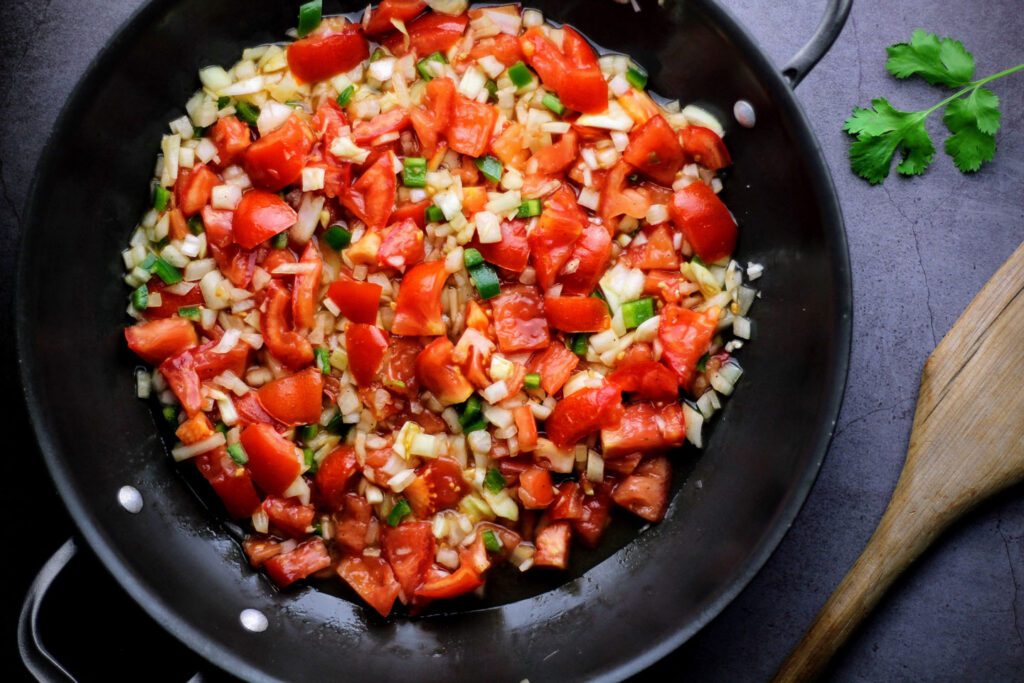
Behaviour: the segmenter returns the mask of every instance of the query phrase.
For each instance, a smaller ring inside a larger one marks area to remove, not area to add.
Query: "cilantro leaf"
[[[952,157],[956,166],[960,171],[965,173],[978,171],[982,164],[989,161],[993,158],[996,146],[995,139],[993,135],[980,131],[975,123],[969,123],[957,129],[945,142],[945,151]]]
[[[900,151],[903,157],[896,170],[903,175],[919,175],[934,161],[935,148],[924,125],[926,116],[921,112],[905,112],[895,109],[884,97],[872,101],[872,109],[855,108],[853,114],[845,123],[844,127],[846,131],[857,136],[850,149],[851,168],[859,175],[873,184],[881,183],[889,174],[893,158]]]
[[[999,97],[985,88],[979,88],[971,92],[968,97],[952,101],[947,107],[944,116],[944,120],[950,129],[954,133],[965,125],[974,124],[981,132],[992,135],[998,131],[1000,123]]]
[[[961,42],[948,38],[941,38],[920,28],[913,32],[910,43],[901,43],[887,47],[888,59],[885,66],[893,76],[902,79],[915,75],[919,75],[932,85],[942,85],[953,88],[964,86],[971,82],[974,74],[974,58],[963,46]]]

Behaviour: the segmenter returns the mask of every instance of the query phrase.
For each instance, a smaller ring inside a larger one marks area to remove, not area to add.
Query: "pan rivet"
[[[240,622],[245,629],[251,632],[257,633],[265,631],[268,627],[268,620],[266,616],[258,610],[249,608],[243,610],[240,614]]]
[[[133,514],[140,512],[143,507],[143,500],[139,491],[133,486],[127,485],[120,488],[117,495],[118,502],[124,509]]]
[[[747,128],[754,128],[756,121],[756,113],[754,108],[747,100],[738,100],[734,106],[734,116],[740,125]]]

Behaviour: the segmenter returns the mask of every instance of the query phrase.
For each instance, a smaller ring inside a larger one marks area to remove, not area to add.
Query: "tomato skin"
[[[528,163],[528,171],[542,175],[553,176],[561,173],[566,169],[576,160],[578,152],[578,138],[576,133],[571,130],[560,137],[559,142],[536,151]]]
[[[555,395],[570,377],[580,360],[578,356],[562,344],[552,344],[542,352],[531,357],[527,367],[528,373],[538,373],[541,377],[541,388],[549,395]]]
[[[383,287],[374,283],[357,281],[344,276],[330,285],[327,294],[338,307],[343,315],[352,322],[371,325],[376,322]]]
[[[397,299],[392,334],[407,336],[436,336],[445,334],[445,325],[442,319],[442,305],[441,298],[448,275],[443,261],[417,264],[404,275]]]
[[[326,456],[320,463],[314,478],[317,502],[333,511],[339,511],[343,507],[347,489],[352,477],[358,469],[358,464],[354,447],[349,445],[341,445]]]
[[[200,164],[191,169],[180,169],[178,178],[174,186],[175,199],[178,207],[187,218],[198,213],[209,203],[213,188],[221,184],[220,178],[204,164]]]
[[[494,328],[500,350],[507,353],[545,348],[551,343],[548,324],[544,311],[543,300],[536,288],[529,286],[517,286],[506,289],[492,301]]]
[[[289,553],[279,554],[265,561],[264,566],[268,575],[278,587],[284,588],[293,583],[330,566],[331,559],[322,540],[318,537],[313,537],[301,543]]]
[[[620,364],[612,374],[608,376],[608,381],[620,387],[623,392],[630,393],[639,398],[657,401],[672,401],[678,399],[678,379],[674,372],[661,363],[652,360]]]
[[[574,245],[582,233],[587,222],[586,214],[581,210],[572,191],[563,185],[544,204],[541,216],[536,226],[528,236],[528,242],[537,276],[538,283],[545,291],[553,286],[559,273],[574,251]]]
[[[565,448],[573,445],[592,432],[617,426],[623,414],[621,399],[621,390],[615,385],[605,384],[599,387],[582,389],[559,401],[545,423],[548,438],[558,447]]]
[[[731,156],[722,139],[713,131],[707,128],[699,126],[688,126],[680,131],[679,136],[687,158],[713,171],[717,171],[732,164]]]
[[[611,521],[610,510],[610,497],[607,486],[596,482],[594,496],[584,496],[581,517],[571,523],[575,534],[586,547],[595,548],[598,544],[601,537]]]
[[[673,200],[669,207],[669,211],[672,222],[682,231],[699,257],[706,262],[711,263],[729,255],[735,250],[737,239],[737,226],[729,210],[713,190],[702,182],[694,182],[675,193]]]
[[[309,368],[299,373],[273,380],[256,390],[261,404],[270,416],[282,423],[291,426],[318,423],[322,410],[323,375],[318,368]]]
[[[483,585],[484,581],[471,566],[461,566],[456,571],[442,578],[428,581],[415,591],[416,598],[437,599],[444,599],[457,597],[473,591]]]
[[[406,23],[418,16],[427,6],[423,0],[382,0],[379,6],[372,11],[370,19],[363,30],[368,35],[380,35],[394,31],[395,27],[390,19],[396,19]]]
[[[299,179],[315,140],[315,136],[305,123],[296,114],[292,114],[282,126],[253,142],[245,152],[243,167],[254,184],[272,192],[277,192],[294,183]]]
[[[416,375],[421,385],[432,393],[442,404],[451,405],[465,402],[474,391],[472,386],[453,359],[454,345],[445,336],[440,336],[425,347],[418,356],[416,362]]]
[[[549,470],[536,466],[530,466],[519,474],[519,497],[525,508],[530,509],[545,509],[553,502],[555,495],[554,489]]]
[[[268,517],[270,525],[277,530],[292,538],[302,538],[307,536],[315,515],[315,508],[311,505],[304,505],[296,498],[283,498],[271,495],[264,500],[262,506]]]
[[[357,25],[334,26],[293,42],[287,49],[287,60],[290,69],[299,82],[312,83],[324,80],[338,74],[350,71],[369,56],[369,45]]]
[[[681,406],[676,402],[658,409],[649,403],[640,403],[626,407],[621,422],[613,428],[601,430],[602,451],[607,461],[629,453],[659,451],[668,449],[681,445],[685,439],[685,422]]]
[[[485,260],[507,270],[520,274],[528,264],[530,252],[526,231],[527,221],[519,219],[508,221],[502,221],[501,226],[502,238],[500,242],[484,244],[477,243],[476,247],[481,253]]]
[[[525,452],[533,451],[537,447],[538,441],[538,432],[535,418],[529,406],[519,406],[513,410],[514,421],[517,428],[517,437],[520,451]]]
[[[566,521],[557,521],[545,527],[538,533],[535,541],[536,547],[534,558],[534,566],[564,569],[568,567],[569,552],[572,530],[570,523]]]
[[[675,133],[664,117],[659,114],[653,117],[630,135],[630,141],[623,154],[623,158],[640,172],[662,185],[671,186],[678,171],[682,168],[684,161],[684,152]]]
[[[576,262],[575,270],[571,273],[560,273],[557,280],[563,285],[562,294],[568,296],[588,296],[595,290],[611,259],[611,235],[603,226],[589,223],[585,227],[583,232],[572,248],[566,263]]]
[[[410,113],[411,122],[421,144],[423,155],[431,158],[437,150],[439,138],[447,128],[451,117],[452,103],[455,97],[456,87],[453,81],[446,77],[431,79],[426,88],[425,107],[413,109]]]
[[[446,132],[447,145],[454,151],[473,157],[481,157],[488,148],[498,116],[498,111],[495,107],[468,99],[460,94],[456,94],[452,106],[451,120]]]
[[[277,433],[271,426],[264,424],[252,424],[242,430],[240,441],[249,458],[247,466],[257,484],[264,490],[273,495],[282,495],[300,473],[301,466],[296,455],[296,448],[293,443]]]
[[[125,329],[125,337],[129,348],[139,356],[152,365],[158,365],[169,358],[198,345],[198,337],[193,323],[186,319],[177,317],[138,323]]]
[[[349,369],[358,386],[363,387],[370,386],[376,379],[381,367],[388,344],[388,339],[385,332],[373,325],[358,323],[350,323],[346,331],[346,348],[349,360]]]
[[[224,168],[233,164],[240,160],[251,143],[251,134],[249,126],[234,116],[226,116],[218,120],[211,129],[210,136],[211,140],[217,149],[217,153],[220,167]]]
[[[361,554],[366,545],[366,540],[372,516],[372,507],[363,496],[351,492],[343,497],[342,505],[339,509],[339,513],[334,516],[335,526],[335,541],[341,551],[354,554]]]
[[[551,520],[578,520],[582,518],[583,512],[583,493],[579,483],[572,481],[566,481],[558,486],[558,494],[551,507],[550,516]]]
[[[422,261],[425,255],[423,232],[411,218],[395,223],[389,227],[378,250],[377,256],[378,264],[382,267],[389,267],[401,271]]]
[[[385,45],[395,56],[403,56],[411,50],[422,58],[438,51],[446,52],[460,40],[470,20],[467,14],[452,16],[431,12],[406,25],[409,36],[409,46],[405,46],[405,37],[397,32],[383,41]]]
[[[164,284],[157,278],[152,278],[147,285],[149,294],[160,293],[161,306],[147,308],[143,313],[148,320],[173,317],[178,315],[179,308],[203,304],[204,299],[201,290],[198,286],[193,287],[189,292],[183,295],[173,294],[165,290],[168,286]]]
[[[555,297],[547,296],[545,300],[545,313],[548,321],[552,328],[572,333],[587,332],[599,332],[608,328],[611,320],[607,305],[603,300],[592,297],[573,297],[563,296]]]
[[[345,195],[340,197],[343,204],[373,231],[379,231],[385,228],[393,210],[397,191],[397,183],[392,163],[392,153],[387,153],[382,155],[362,174]]]
[[[668,496],[671,479],[671,467],[667,458],[663,456],[658,456],[642,462],[632,474],[618,484],[612,494],[612,500],[617,504],[650,522],[659,522],[663,520],[668,506]]]
[[[386,527],[383,532],[381,545],[383,557],[389,564],[401,588],[400,598],[406,603],[412,600],[417,587],[423,582],[428,570],[432,566],[436,552],[436,543],[431,530],[431,523],[422,521],[406,521],[396,527]]]
[[[681,386],[688,388],[692,382],[698,361],[707,351],[717,328],[718,308],[701,313],[671,304],[663,307],[660,317],[658,336],[663,348],[662,360],[677,376]]]
[[[237,466],[222,446],[209,452],[199,455],[194,459],[197,467],[202,475],[210,484],[221,500],[230,516],[236,519],[248,518],[261,506],[261,500],[253,485],[251,474],[247,469]]]
[[[286,320],[286,315],[291,298],[286,288],[279,282],[275,280],[267,287],[266,304],[266,312],[261,318],[261,328],[267,348],[273,356],[292,369],[299,369],[313,362],[313,347],[303,336],[289,329]]]
[[[653,270],[657,269],[678,271],[680,263],[678,253],[674,248],[672,235],[665,225],[660,225],[652,230],[647,231],[647,242],[638,246],[631,245],[624,255],[623,260],[626,265],[643,270]]]

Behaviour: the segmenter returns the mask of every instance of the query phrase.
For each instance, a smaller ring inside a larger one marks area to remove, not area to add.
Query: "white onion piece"
[[[222,432],[215,432],[213,435],[201,441],[188,445],[183,445],[172,449],[172,457],[178,462],[183,461],[212,450],[225,444],[227,440]]]

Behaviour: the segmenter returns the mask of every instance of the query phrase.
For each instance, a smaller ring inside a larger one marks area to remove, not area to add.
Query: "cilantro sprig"
[[[917,29],[909,42],[892,45],[888,49],[887,71],[900,80],[918,75],[930,84],[957,90],[926,111],[908,112],[897,109],[884,97],[873,99],[870,108],[855,107],[852,116],[844,123],[844,130],[854,137],[849,152],[852,171],[873,184],[882,183],[889,174],[894,156],[900,154],[897,172],[903,175],[921,175],[934,161],[936,149],[924,123],[931,114],[944,108],[943,121],[951,134],[945,140],[944,149],[962,173],[974,172],[993,158],[996,147],[995,135],[1002,123],[998,96],[983,86],[1024,69],[1024,63],[974,81],[975,64],[973,55],[958,41]]]

